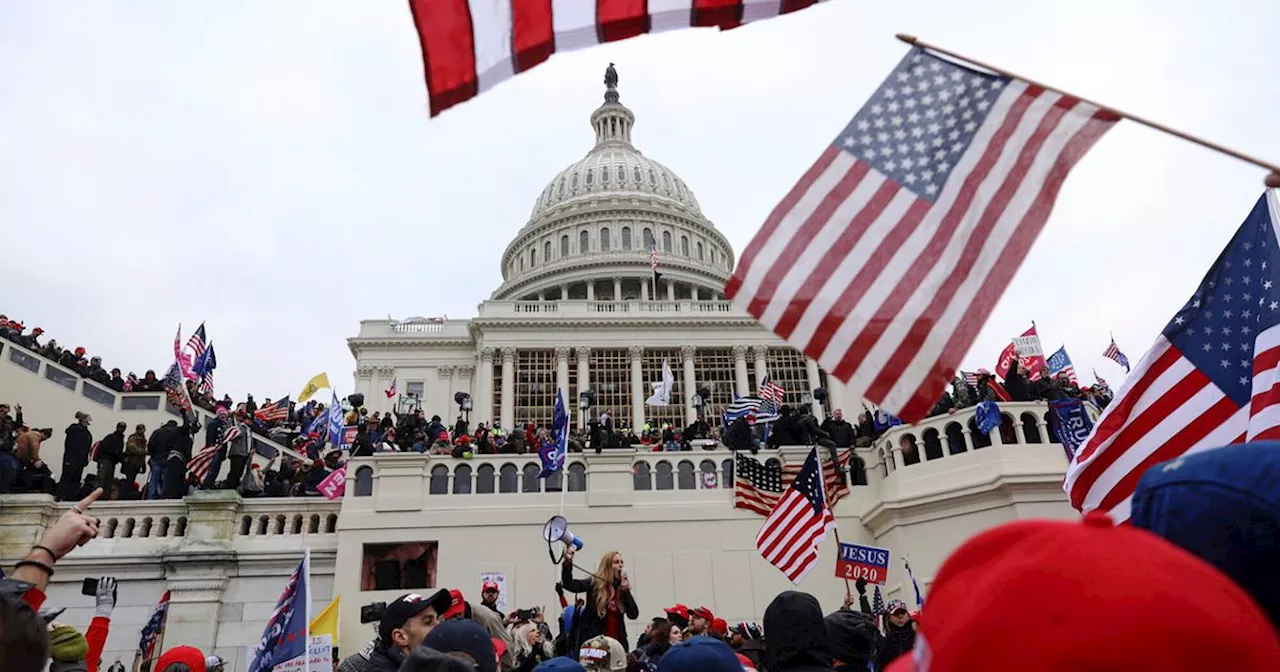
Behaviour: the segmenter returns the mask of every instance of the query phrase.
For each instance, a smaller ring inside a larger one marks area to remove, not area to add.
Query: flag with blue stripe
[[[553,413],[552,442],[548,445],[543,445],[538,448],[539,457],[542,464],[542,468],[539,474],[539,478],[547,478],[554,473],[562,470],[567,456],[567,443],[569,431],[569,420],[561,391],[557,393]]]
[[[308,644],[309,578],[309,550],[294,572],[290,575],[264,632],[258,643],[252,648],[246,672],[270,672],[277,665],[306,654]]]

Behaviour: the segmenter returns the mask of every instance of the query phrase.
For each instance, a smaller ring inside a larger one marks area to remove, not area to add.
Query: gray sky
[[[419,49],[406,2],[223,1],[219,2],[9,2],[0,9],[0,199],[6,291],[0,310],[127,371],[167,367],[176,323],[188,333],[204,320],[219,352],[218,391],[278,398],[325,369],[343,394],[351,392],[353,361],[344,344],[363,318],[418,315],[468,317],[500,282],[498,259],[548,180],[591,147],[588,116],[600,100],[603,67],[617,62],[622,99],[637,115],[638,148],[678,172],[740,253],[770,210],[907,50],[892,34],[906,32],[1090,98],[1280,162],[1280,84],[1269,48],[1280,16],[1278,3],[1114,2],[1030,3],[995,0],[878,3],[842,0],[726,33],[700,29],[669,33],[562,55],[434,119],[428,117]],[[1262,171],[1130,123],[1121,123],[1079,164],[1062,191],[1053,217],[964,363],[991,368],[1001,347],[1035,320],[1049,352],[1064,342],[1085,379],[1091,366],[1117,386],[1122,370],[1100,356],[1111,330],[1134,363],[1193,290],[1261,192]]]

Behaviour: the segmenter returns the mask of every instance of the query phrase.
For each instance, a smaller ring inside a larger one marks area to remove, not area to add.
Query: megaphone
[[[567,545],[571,545],[577,550],[582,550],[584,547],[584,541],[572,533],[568,528],[567,520],[562,516],[557,515],[549,519],[544,526],[543,535],[544,540],[550,543],[556,541],[561,541]]]

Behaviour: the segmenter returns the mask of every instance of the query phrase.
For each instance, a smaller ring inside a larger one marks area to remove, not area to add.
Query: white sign
[[[285,662],[280,663],[273,668],[273,672],[331,672],[333,668],[333,660],[331,636],[326,634],[310,638],[309,646],[306,654]]]
[[[499,610],[505,613],[507,612],[507,600],[508,592],[505,572],[500,572],[492,571],[490,572],[481,572],[480,577],[481,585],[491,581],[497,583],[499,587],[499,594],[497,602],[497,606]]]

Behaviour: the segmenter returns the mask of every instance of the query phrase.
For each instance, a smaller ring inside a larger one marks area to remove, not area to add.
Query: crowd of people
[[[500,610],[500,585],[482,583],[479,603],[469,602],[460,590],[440,589],[429,595],[407,593],[386,604],[368,605],[376,635],[359,653],[335,652],[334,667],[341,672],[901,672],[1040,671],[1045,672],[1224,669],[1262,672],[1280,669],[1280,584],[1274,571],[1280,558],[1280,453],[1271,441],[1209,449],[1149,468],[1136,486],[1129,525],[1117,526],[1103,514],[1090,514],[1078,521],[1017,521],[996,526],[961,544],[938,568],[927,596],[913,612],[900,600],[868,600],[866,583],[855,583],[838,610],[825,615],[816,596],[792,590],[775,596],[759,622],[727,623],[708,608],[675,604],[647,621],[633,640],[627,623],[641,618],[624,555],[609,550],[589,569],[576,565],[574,547],[566,545],[560,563],[560,613],[553,618],[541,608]],[[96,582],[94,616],[84,633],[56,620],[56,612],[42,611],[46,587],[59,559],[97,537],[99,520],[89,510],[102,491],[93,491],[52,525],[0,584],[0,668],[7,672],[98,671],[118,591],[129,589],[106,576]],[[144,672],[220,672],[221,658],[180,644],[143,663]]]

